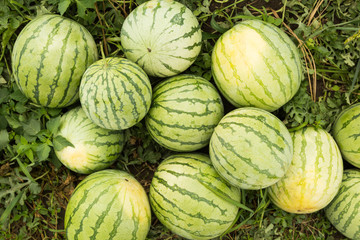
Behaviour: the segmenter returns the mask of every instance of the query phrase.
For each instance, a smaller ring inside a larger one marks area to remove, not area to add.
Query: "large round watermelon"
[[[140,183],[132,176],[129,173],[117,170],[102,170],[87,176],[75,189],[68,203],[65,214],[65,225],[66,235],[68,240],[87,240],[91,239],[122,240],[145,240],[150,227],[151,221],[151,211],[147,195]]]
[[[88,174],[109,167],[120,155],[125,143],[124,133],[121,131],[104,129],[93,123],[86,115],[81,107],[77,107],[67,112],[61,117],[59,130],[54,137],[60,136],[72,143],[74,147],[68,146],[60,150],[55,150],[56,155],[65,166],[73,171],[84,174]]]
[[[360,169],[348,169],[344,171],[343,178],[340,189],[336,196],[332,201],[325,209],[325,213],[330,222],[339,230],[342,234],[351,239],[360,239]]]
[[[29,22],[21,32],[15,42],[12,54],[12,67],[14,79],[22,92],[32,101],[37,104],[48,107],[57,108],[68,106],[79,99],[78,91],[82,75],[88,66],[98,59],[98,55],[96,45],[93,38],[86,28],[74,21],[58,15],[49,14],[43,15]]]
[[[184,75],[186,74],[173,77],[162,82],[155,87],[151,107],[146,117],[146,125],[150,134],[158,143],[167,148],[176,151],[192,151],[197,150],[207,145],[214,129],[223,116],[224,112],[222,101],[220,95],[212,84],[208,81],[201,77],[193,75]]]
[[[302,77],[302,66],[299,54],[295,45],[287,35],[283,31],[271,24],[258,20],[247,20],[236,25],[221,36],[217,41],[213,50],[212,57],[212,70],[216,85],[229,102],[238,107],[243,106],[252,106],[271,111],[278,109],[292,98],[299,88]]]
[[[162,224],[178,235],[190,239],[210,239],[218,237],[228,229],[232,224],[238,212],[238,208],[234,205],[213,192],[215,191],[235,201],[240,202],[240,190],[230,185],[219,176],[213,167],[209,158],[207,155],[196,153],[185,153],[183,154],[175,154],[165,159],[158,167],[155,173],[151,184],[149,193],[150,203],[154,213]]]
[[[81,81],[80,90],[80,98],[81,104],[87,116],[96,124],[106,129],[121,130],[129,128],[142,120],[148,111],[151,104],[152,90],[150,81],[147,75],[138,65],[127,59],[116,57],[111,57],[99,60],[91,65],[84,74]]]
[[[291,133],[294,146],[294,156],[290,167],[285,176],[278,182],[274,185],[270,186],[269,193],[272,202],[280,208],[288,212],[301,214],[306,213],[311,213],[319,210],[325,207],[335,196],[339,189],[343,173],[343,164],[340,152],[336,143],[330,134],[324,130],[311,127],[307,127]]]
[[[215,129],[210,141],[209,152],[210,150],[210,157],[215,168],[220,174],[223,177],[232,184],[244,189],[261,189],[269,186],[280,180],[288,169],[292,160],[293,148],[290,133],[282,122],[272,114],[264,110],[250,107],[244,107],[232,111],[224,116]]]
[[[184,71],[193,63],[200,52],[202,36],[201,30],[198,22],[192,11],[182,4],[172,0],[151,0],[142,4],[135,9],[128,15],[123,24],[121,31],[121,43],[126,57],[140,65],[150,76],[167,77],[176,75]]]
[[[343,158],[356,167],[360,168],[360,107],[360,103],[357,103],[341,112],[337,119],[334,123],[332,131],[333,136],[339,147],[342,154]]]

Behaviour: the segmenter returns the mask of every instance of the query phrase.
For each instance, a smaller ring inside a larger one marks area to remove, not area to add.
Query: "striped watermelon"
[[[77,107],[64,114],[61,118],[59,130],[55,136],[62,136],[74,145],[74,147],[68,146],[60,150],[55,150],[56,155],[65,166],[73,171],[84,174],[88,174],[98,170],[104,169],[110,166],[119,156],[125,144],[125,139],[123,131],[110,130],[102,128],[93,123],[86,115],[81,107]]]
[[[334,138],[338,145],[342,154],[343,158],[356,167],[360,168],[360,138],[358,139],[360,135],[360,103],[357,103],[346,109],[340,114],[334,123],[332,131]]]
[[[152,76],[163,77],[167,77],[176,75],[184,71],[193,63],[200,52],[201,46],[202,35],[199,23],[191,11],[182,4],[172,0],[151,0],[140,5],[128,15],[123,24],[121,31],[121,43],[126,57],[138,64],[144,69],[146,73]]]
[[[340,189],[336,196],[333,200],[325,209],[325,213],[330,222],[339,230],[342,234],[351,239],[360,239],[360,169],[348,169],[344,171],[343,178]]]
[[[149,78],[143,70],[136,64],[125,58],[111,57],[97,61],[87,69],[82,78],[80,86],[80,98],[81,104],[87,116],[96,124],[106,129],[121,130],[129,128],[139,122],[145,116],[149,109],[151,104],[152,90]]]
[[[99,239],[114,240],[118,239],[125,240],[144,240],[150,228],[151,220],[151,211],[147,195],[140,183],[132,176],[129,173],[117,170],[109,169],[91,174],[81,181],[74,191],[68,203],[65,214],[65,223],[66,235],[68,240],[94,240]]]
[[[49,14],[40,16],[28,23],[19,35],[15,42],[12,54],[12,67],[14,79],[22,92],[35,103],[46,107],[57,108],[68,106],[79,99],[78,90],[80,84],[81,76],[89,65],[96,61],[98,57],[96,45],[93,38],[86,28],[74,21],[58,15]]]
[[[290,134],[284,124],[276,117],[270,113],[264,110],[250,107],[244,107],[232,111],[224,116],[215,129],[210,141],[209,152],[210,150],[210,157],[215,168],[227,181],[234,185],[244,189],[261,189],[269,186],[280,180],[284,175],[290,165],[293,153],[293,146]]]
[[[335,196],[339,189],[343,173],[343,164],[340,152],[335,142],[330,134],[324,130],[311,127],[307,127],[291,133],[294,146],[294,156],[290,167],[285,176],[278,182],[269,188],[269,194],[273,203],[282,209],[288,212],[301,214],[306,213],[311,213],[319,210],[325,207]]]
[[[247,20],[236,25],[221,36],[216,43],[212,55],[212,70],[216,85],[229,102],[238,107],[243,106],[252,106],[271,111],[278,109],[292,98],[299,88],[302,77],[302,67],[300,57],[297,48],[288,36],[278,28],[271,24],[257,20]]]
[[[207,145],[210,139],[212,133],[215,127],[223,116],[224,112],[223,104],[220,96],[216,89],[210,82],[199,76],[182,74],[168,79],[157,85],[154,89],[152,104],[145,122],[150,135],[161,145],[169,149],[176,151],[195,151]]]
[[[236,206],[228,202],[214,193],[212,189],[240,203],[240,190],[227,184],[217,173],[213,167],[209,158],[207,155],[196,153],[184,153],[173,155],[165,159],[158,167],[155,173],[151,184],[149,193],[150,203],[154,213],[163,225],[170,229],[173,232],[185,238],[192,239],[211,239],[219,236],[227,230],[232,224],[237,214],[238,210]]]

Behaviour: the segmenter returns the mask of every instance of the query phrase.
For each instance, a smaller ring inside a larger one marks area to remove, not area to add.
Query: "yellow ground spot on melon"
[[[70,146],[66,147],[59,152],[59,158],[63,164],[75,169],[80,169],[87,165],[88,160],[87,151],[86,147],[82,144],[78,144],[73,147]]]

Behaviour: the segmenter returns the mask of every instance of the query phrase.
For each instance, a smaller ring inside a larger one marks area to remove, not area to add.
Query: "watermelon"
[[[211,137],[209,149],[210,157],[215,168],[223,178],[235,186],[245,189],[251,189],[253,190],[265,188],[277,182],[284,176],[290,165],[293,153],[293,146],[290,134],[286,127],[277,117],[265,110],[251,107],[245,107],[236,109],[230,112],[223,117],[214,131]]]
[[[104,129],[93,123],[86,115],[81,107],[77,107],[67,112],[61,117],[59,130],[54,137],[61,136],[71,143],[75,147],[68,146],[59,150],[55,149],[55,152],[59,160],[68,168],[78,173],[87,174],[109,167],[119,156],[125,144],[125,140],[124,133],[121,131]]]
[[[195,60],[200,53],[202,37],[200,26],[192,11],[182,4],[172,0],[151,0],[140,5],[129,14],[122,25],[121,34],[121,43],[126,57],[138,64],[143,68],[148,75],[160,77],[168,77],[176,75],[187,69]]]
[[[332,134],[339,147],[342,154],[343,158],[354,166],[360,168],[360,138],[358,139],[360,135],[360,103],[357,103],[342,111],[335,121],[333,125]]]
[[[188,239],[209,239],[218,237],[228,229],[235,220],[238,210],[236,206],[219,196],[220,194],[240,203],[240,190],[230,185],[219,176],[213,167],[209,158],[207,155],[198,153],[178,153],[170,156],[161,162],[156,171],[150,186],[149,199],[153,211],[161,223],[174,233]]]
[[[340,232],[347,237],[351,239],[360,239],[360,169],[348,169],[344,171],[342,182],[340,189],[336,196],[332,201],[325,209],[325,214],[328,219],[336,228]]]
[[[343,164],[340,152],[336,143],[330,134],[325,130],[312,127],[306,127],[302,129],[291,133],[294,146],[294,156],[290,167],[283,178],[276,184],[269,187],[269,195],[272,202],[280,208],[288,212],[302,214],[315,212],[326,207],[335,196],[340,187],[343,171]]]
[[[150,134],[156,142],[165,147],[174,151],[184,152],[194,151],[206,146],[209,142],[212,132],[224,114],[223,104],[220,96],[215,87],[208,81],[201,77],[193,75],[182,74],[177,76],[172,77],[162,82],[155,87],[151,107],[145,119],[146,126]]]
[[[75,189],[68,203],[65,214],[65,225],[66,235],[68,240],[89,240],[102,239],[113,240],[117,239],[126,240],[145,240],[151,225],[151,211],[147,195],[143,188],[140,184],[133,176],[126,172],[112,169],[108,169],[93,173],[86,177]]]
[[[219,89],[226,99],[236,107],[247,106],[251,106],[264,109],[269,111],[273,111],[281,107],[293,97],[299,88],[302,78],[302,66],[298,50],[292,41],[283,31],[271,24],[258,20],[247,20],[236,25],[226,32],[217,40],[212,53],[212,71],[215,82]]]
[[[150,81],[147,75],[138,65],[127,59],[118,57],[111,57],[99,60],[91,65],[85,72],[81,80],[80,89],[80,102],[86,114],[94,123],[103,128],[115,130],[123,130],[131,127],[142,120],[148,111],[151,104],[152,90]]]
[[[28,23],[18,36],[14,45],[12,53],[12,69],[14,78],[16,82],[23,94],[36,104],[53,108],[60,108],[70,105],[79,99],[78,91],[82,75],[88,66],[97,60],[98,56],[96,45],[93,38],[86,28],[74,21],[59,15],[47,14],[38,17]]]

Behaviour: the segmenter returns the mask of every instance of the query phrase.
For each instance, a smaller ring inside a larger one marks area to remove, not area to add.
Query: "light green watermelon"
[[[18,36],[14,45],[12,53],[12,65],[13,75],[16,82],[23,94],[35,103],[46,107],[59,108],[70,105],[79,99],[78,91],[82,75],[88,66],[98,59],[98,55],[96,45],[93,38],[86,28],[74,21],[58,15],[50,14],[46,14],[36,18],[28,23]]]
[[[123,130],[131,127],[142,120],[148,111],[151,105],[152,89],[150,81],[147,75],[138,65],[127,59],[116,57],[109,57],[99,60],[94,63],[87,69],[82,78],[80,88],[80,102],[86,114],[94,123],[103,128],[117,130]]]
[[[182,74],[168,79],[162,82],[155,87],[151,107],[145,121],[148,130],[153,139],[166,148],[176,151],[194,151],[206,146],[209,142],[212,132],[224,114],[223,104],[220,96],[215,87],[208,81],[201,77],[193,75]]]
[[[192,11],[182,4],[172,0],[151,0],[142,4],[135,9],[128,15],[123,24],[121,31],[121,43],[126,57],[138,64],[144,69],[146,73],[152,76],[163,77],[167,77],[176,75],[184,71],[193,63],[200,52],[202,36],[200,26]]]
[[[360,103],[357,103],[348,108],[341,112],[336,120],[333,125],[332,133],[334,138],[338,145],[342,154],[343,158],[356,167],[360,168],[360,107]]]
[[[124,133],[122,131],[110,130],[102,128],[93,123],[86,115],[81,107],[77,107],[65,113],[61,118],[59,130],[54,137],[61,136],[71,143],[75,147],[68,146],[60,150],[55,150],[55,152],[60,161],[68,168],[78,173],[87,174],[109,167],[120,155],[125,143]]]
[[[273,25],[259,20],[247,20],[236,25],[226,32],[217,40],[212,53],[212,71],[215,82],[221,92],[230,103],[237,107],[246,106],[251,106],[261,108],[269,111],[273,111],[281,107],[293,97],[299,88],[302,78],[302,66],[299,54],[297,48],[290,38],[281,30]]]
[[[213,190],[235,201],[240,202],[240,190],[230,185],[219,176],[213,167],[209,158],[207,155],[196,153],[184,153],[172,155],[165,159],[158,167],[154,175],[150,188],[149,196],[152,209],[159,221],[173,232],[178,235],[188,239],[210,239],[218,237],[228,229],[234,221],[238,212],[238,208],[213,192]]]
[[[209,151],[212,162],[215,168],[223,178],[235,186],[245,189],[262,189],[274,184],[284,176],[290,165],[293,154],[293,146],[290,134],[285,125],[274,115],[264,110],[250,107],[244,107],[232,111],[224,116],[215,129],[210,141]]]
[[[68,203],[65,214],[65,225],[66,235],[68,240],[95,240],[99,239],[114,240],[142,240],[146,239],[151,223],[151,211],[147,195],[143,188],[137,180],[127,172],[117,170],[108,169],[91,174],[81,181],[74,191]]]
[[[335,226],[337,230],[347,237],[351,239],[360,239],[360,169],[348,169],[344,171],[342,182],[339,191],[336,196],[332,201],[325,209],[325,213],[330,222]]]
[[[288,212],[302,214],[315,212],[327,206],[339,190],[343,173],[343,164],[340,152],[336,143],[330,134],[324,130],[311,127],[306,127],[302,129],[291,133],[294,146],[294,156],[290,167],[283,178],[274,185],[269,187],[269,194],[272,202],[280,208]]]

